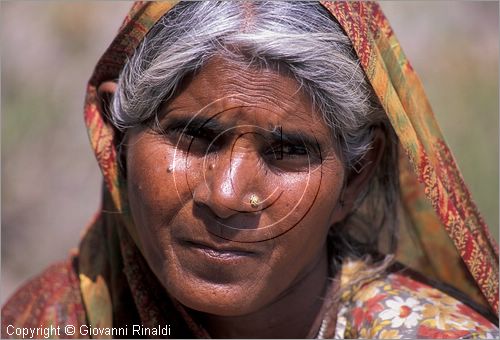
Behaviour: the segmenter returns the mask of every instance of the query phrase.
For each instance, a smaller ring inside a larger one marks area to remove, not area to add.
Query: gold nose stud
[[[249,201],[252,208],[256,208],[258,207],[260,203],[260,199],[259,198],[256,194],[252,194],[250,197]]]

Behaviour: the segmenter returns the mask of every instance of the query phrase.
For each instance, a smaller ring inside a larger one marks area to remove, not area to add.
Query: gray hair
[[[183,79],[199,69],[212,57],[217,56],[259,67],[284,69],[295,78],[332,130],[333,135],[340,141],[343,159],[347,170],[358,171],[357,163],[371,147],[374,126],[382,127],[390,137],[381,163],[374,178],[358,200],[358,205],[364,204],[363,214],[353,212],[350,223],[356,218],[369,226],[368,238],[359,243],[375,245],[373,216],[368,216],[382,209],[380,229],[387,219],[395,225],[395,203],[397,195],[397,149],[392,139],[394,134],[383,110],[380,106],[354,52],[350,41],[331,14],[318,2],[294,2],[280,1],[252,2],[224,1],[180,2],[155,24],[125,66],[119,78],[117,91],[112,101],[111,120],[116,127],[122,131],[157,118],[161,105],[173,98]],[[367,206],[366,196],[372,196],[373,207]],[[393,228],[389,228],[391,238],[395,234]],[[348,247],[354,248],[353,243],[345,242]],[[338,233],[342,228],[333,228]],[[374,192],[382,193],[382,198]],[[353,238],[359,239],[359,233]]]

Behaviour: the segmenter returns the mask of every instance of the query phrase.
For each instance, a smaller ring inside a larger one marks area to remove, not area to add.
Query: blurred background
[[[1,283],[0,304],[4,302],[21,283],[54,261],[66,258],[71,248],[77,247],[81,233],[100,204],[100,173],[88,142],[82,112],[86,83],[96,62],[113,38],[131,2],[82,2],[14,1],[0,3],[1,85]],[[407,1],[403,2],[383,2],[382,6],[413,66],[420,76],[440,124],[476,201],[494,236],[498,241],[499,175],[499,151],[498,146],[499,108],[498,68],[499,60],[499,4],[495,2],[420,2]]]

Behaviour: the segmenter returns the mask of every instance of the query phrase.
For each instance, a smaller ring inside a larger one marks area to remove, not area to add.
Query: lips
[[[221,245],[217,245],[211,242],[202,241],[194,240],[181,240],[181,244],[185,247],[209,257],[219,260],[234,260],[239,258],[246,257],[254,256],[257,254],[255,252],[244,250],[240,248],[232,247],[228,247]]]

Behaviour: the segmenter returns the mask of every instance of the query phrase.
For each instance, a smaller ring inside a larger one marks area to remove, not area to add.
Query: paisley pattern
[[[78,277],[75,270],[75,258],[71,257],[68,261],[52,265],[39,276],[31,280],[22,287],[10,298],[2,309],[2,325],[0,338],[9,338],[6,328],[9,325],[16,327],[34,328],[39,327],[60,326],[61,330],[60,334],[60,338],[72,338],[79,337],[74,334],[66,334],[64,331],[66,325],[78,326],[86,323],[86,319],[85,310],[80,295]]]

